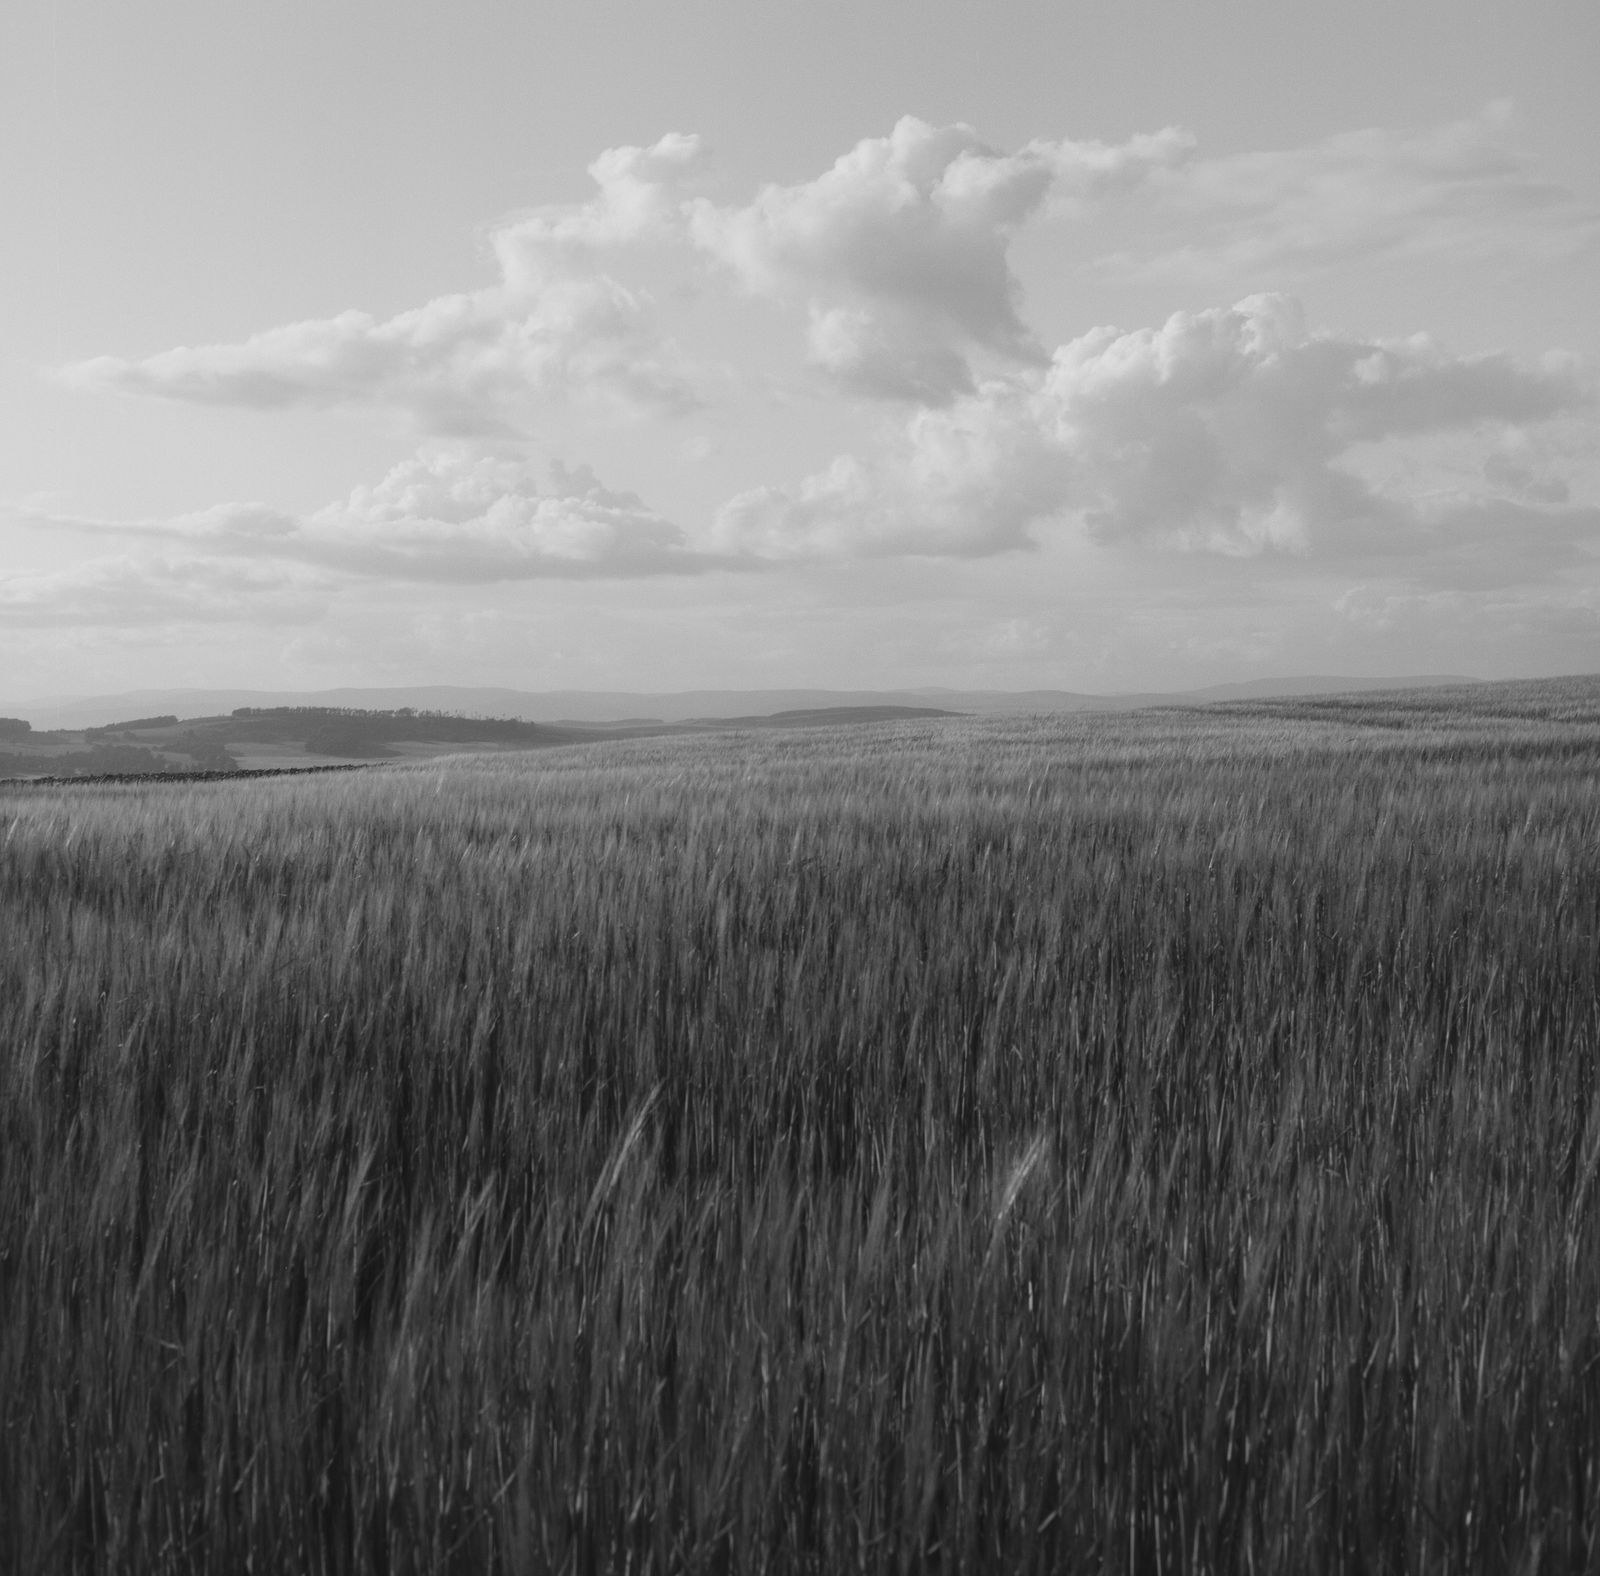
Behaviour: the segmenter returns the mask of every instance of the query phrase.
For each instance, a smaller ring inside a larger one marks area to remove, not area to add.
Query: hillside
[[[458,753],[486,753],[664,734],[722,731],[732,727],[775,727],[877,722],[955,715],[935,708],[886,706],[826,709],[734,718],[706,718],[673,725],[642,717],[605,725],[576,722],[559,725],[409,708],[379,710],[325,706],[244,706],[226,715],[182,718],[172,713],[127,718],[96,728],[36,730],[24,719],[0,718],[0,778],[60,778],[287,770],[429,757]]]
[[[401,710],[377,711],[326,707],[242,708],[228,715],[181,718],[173,714],[129,718],[94,728],[35,730],[19,719],[0,719],[0,777],[69,777],[276,770],[421,757],[458,752],[534,748],[595,737],[590,730],[551,727],[506,718],[479,718]]]
[[[6,784],[0,875],[0,1571],[1350,1571],[1591,1570],[1600,1540],[1600,982],[1600,678],[1564,683],[1081,716],[752,727],[421,762],[407,769],[187,782]],[[321,712],[215,718],[228,750],[327,744],[403,752],[401,730],[485,723]],[[166,715],[91,746],[158,750],[205,729]]]

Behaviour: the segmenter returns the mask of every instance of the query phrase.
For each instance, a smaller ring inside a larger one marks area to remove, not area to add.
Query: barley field
[[[246,782],[0,785],[0,1569],[8,1572],[1579,1571],[1600,1557],[1600,680],[1078,718],[960,720],[613,743]]]

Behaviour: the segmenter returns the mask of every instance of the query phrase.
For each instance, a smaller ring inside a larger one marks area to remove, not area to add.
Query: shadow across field
[[[1600,684],[1575,682],[1480,708],[1446,697],[1045,719],[934,720],[617,741],[315,777],[0,789],[0,1568],[60,1570],[845,1570],[1584,1570],[1600,1536]]]

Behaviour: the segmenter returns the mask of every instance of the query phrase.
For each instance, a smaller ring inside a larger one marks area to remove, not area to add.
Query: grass
[[[621,743],[268,782],[0,788],[0,1567],[10,1571],[1586,1570],[1600,1558],[1600,682],[1043,721],[944,722]]]

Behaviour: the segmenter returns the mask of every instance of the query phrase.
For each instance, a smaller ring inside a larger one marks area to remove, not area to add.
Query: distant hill
[[[833,706],[730,717],[713,716],[685,719],[685,725],[721,728],[837,726],[841,724],[908,720],[960,716],[965,713],[932,707],[888,705]]]
[[[614,722],[579,720],[551,723],[403,707],[244,705],[225,713],[182,717],[180,709],[80,728],[33,727],[27,719],[0,716],[0,779],[213,774],[345,767],[386,760],[419,760],[451,754],[523,751],[550,746],[752,729],[829,727],[1045,711],[1036,696],[1000,695],[1006,707],[973,692],[938,692],[966,702],[962,709],[885,703],[811,707],[663,720],[636,715]],[[1600,674],[1553,679],[1412,684],[1323,691],[1307,687],[1323,681],[1303,680],[1295,691],[1257,694],[1255,685],[1235,685],[1170,697],[1122,698],[1123,707],[1168,703],[1215,708],[1216,713],[1372,728],[1433,726],[1499,729],[1516,723],[1592,724],[1600,720]],[[724,692],[748,704],[763,692]]]
[[[1073,712],[1471,684],[1477,681],[1459,676],[1425,675],[1376,678],[1302,676],[1219,685],[1185,691],[1098,695],[1051,689],[1018,691],[935,688],[854,691],[821,689],[705,690],[662,693],[571,690],[545,691],[453,686],[401,686],[385,688],[344,688],[307,692],[232,689],[144,690],[92,697],[72,697],[8,703],[0,708],[41,728],[78,729],[101,726],[129,717],[226,715],[241,707],[315,707],[392,711],[404,708],[543,723],[629,724],[644,720],[743,719],[845,708],[933,709],[981,714]]]
[[[181,718],[174,714],[125,718],[94,727],[33,729],[27,720],[0,717],[0,779],[122,777],[269,772],[353,765],[386,760],[418,760],[447,754],[529,750],[554,745],[725,730],[738,727],[774,728],[857,724],[958,715],[927,707],[846,707],[680,722],[633,719],[627,722],[546,724],[514,718],[487,718],[411,708],[366,709],[337,706],[241,706],[225,714]]]

